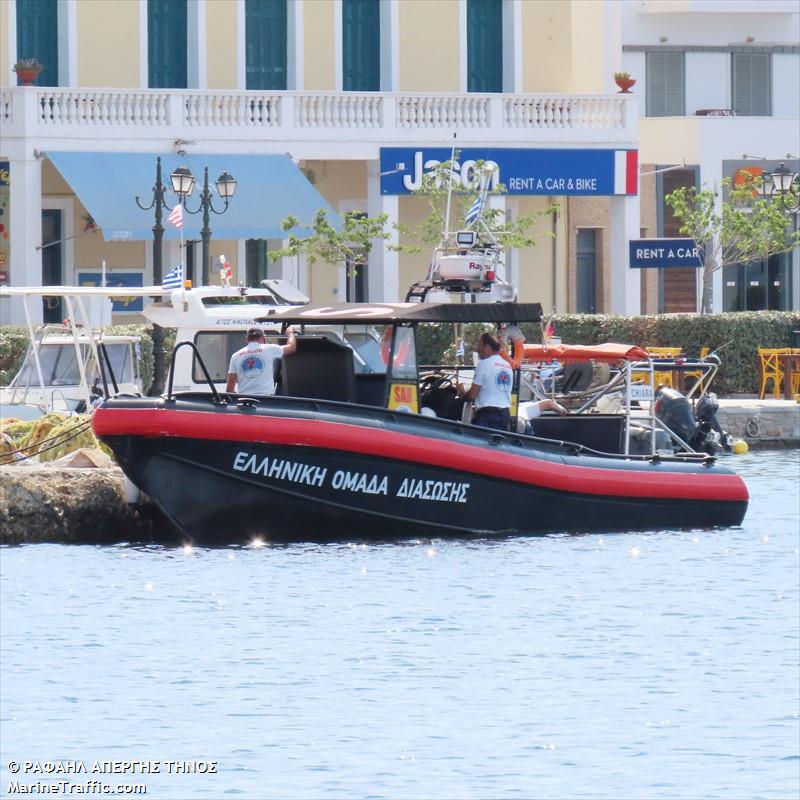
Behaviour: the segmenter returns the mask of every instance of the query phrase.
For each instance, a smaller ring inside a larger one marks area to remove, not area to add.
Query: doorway
[[[42,211],[42,285],[63,285],[63,280],[62,214],[61,210],[47,209]],[[43,298],[43,323],[61,323],[64,318],[62,298]]]
[[[596,284],[597,238],[595,229],[579,229],[577,233],[576,252],[576,312],[592,314],[597,312],[596,295]]]

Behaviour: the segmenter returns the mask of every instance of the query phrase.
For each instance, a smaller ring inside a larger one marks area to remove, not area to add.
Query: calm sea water
[[[12,781],[52,783],[65,775],[9,771],[8,762],[81,760],[90,773],[65,777],[77,783],[146,784],[148,797],[340,798],[795,798],[800,791],[800,516],[798,451],[758,453],[729,460],[745,477],[753,499],[744,527],[736,530],[521,538],[496,542],[431,540],[377,545],[345,544],[218,550],[36,545],[1,549],[1,606],[0,797]],[[159,761],[159,773],[91,774],[94,762]],[[186,762],[199,770],[216,761],[216,774],[184,774],[168,762]]]

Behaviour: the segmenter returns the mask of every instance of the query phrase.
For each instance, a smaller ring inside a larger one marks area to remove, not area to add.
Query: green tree
[[[792,220],[780,198],[770,199],[763,195],[761,178],[754,178],[738,186],[732,186],[730,179],[723,179],[722,190],[728,194],[721,204],[721,211],[717,210],[718,191],[710,188],[682,187],[665,196],[665,200],[681,224],[679,231],[682,235],[693,238],[704,253],[701,313],[710,313],[712,308],[713,274],[726,266],[767,259],[771,256],[795,249],[800,243],[800,232],[792,230]]]
[[[269,257],[273,260],[286,256],[306,255],[310,264],[321,261],[331,264],[357,264],[363,261],[373,248],[373,242],[378,239],[386,240],[390,238],[392,232],[386,228],[388,216],[384,214],[374,217],[369,217],[360,212],[348,211],[341,215],[342,224],[338,229],[329,221],[326,210],[318,210],[311,224],[307,235],[302,235],[296,230],[305,227],[295,216],[287,216],[282,223],[282,228],[287,235],[287,246],[270,251]]]

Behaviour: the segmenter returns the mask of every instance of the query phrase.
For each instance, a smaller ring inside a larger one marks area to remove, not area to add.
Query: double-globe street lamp
[[[226,205],[219,211],[213,207],[212,195],[209,189],[207,166],[204,175],[204,185],[198,209],[193,211],[186,206],[186,199],[193,191],[195,184],[195,178],[186,167],[179,167],[170,176],[173,191],[179,196],[181,203],[188,213],[198,213],[203,210],[203,227],[201,233],[203,245],[203,285],[208,284],[210,271],[210,245],[211,231],[209,227],[210,213],[222,214],[227,210],[229,198],[233,196],[237,182],[229,173],[223,172],[216,181],[216,189]],[[150,204],[144,205],[137,194],[135,198],[138,207],[144,210],[154,209],[155,221],[153,228],[153,285],[161,285],[163,276],[163,247],[164,227],[162,223],[163,211],[170,208],[165,199],[166,187],[163,182],[161,160],[159,155],[156,166],[156,179],[152,188],[153,196]],[[154,379],[150,391],[151,396],[158,396],[163,392],[165,375],[164,329],[155,323],[153,330]]]
[[[153,245],[153,285],[161,286],[162,280],[162,260],[164,227],[162,223],[162,211],[170,209],[164,198],[166,188],[162,181],[161,158],[157,157],[156,180],[152,188],[153,196],[152,201],[147,205],[142,204],[138,195],[134,199],[141,210],[155,209],[155,223],[152,229],[154,234]],[[150,396],[158,396],[163,393],[165,373],[164,328],[154,323],[152,336],[153,344],[154,372],[153,384],[150,389]]]
[[[173,189],[180,199],[181,204],[188,213],[192,214],[203,213],[203,226],[201,230],[202,248],[202,285],[208,285],[210,277],[210,247],[211,231],[209,225],[211,212],[220,216],[228,210],[229,199],[233,197],[237,184],[237,180],[226,171],[222,172],[215,182],[217,192],[224,202],[224,206],[220,209],[215,208],[213,202],[213,196],[209,187],[208,167],[204,167],[204,179],[198,207],[194,211],[187,206],[186,200],[193,192],[196,182],[195,178],[187,167],[180,167],[170,174]]]

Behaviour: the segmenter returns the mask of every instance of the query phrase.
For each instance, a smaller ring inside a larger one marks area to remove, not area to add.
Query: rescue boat
[[[743,479],[706,452],[698,452],[653,414],[633,414],[633,366],[648,362],[647,354],[637,348],[601,346],[595,355],[614,367],[613,385],[625,393],[624,414],[577,408],[575,413],[530,429],[520,411],[520,369],[515,370],[511,412],[517,429],[509,433],[472,426],[454,398],[453,382],[467,380],[472,366],[420,366],[417,359],[419,326],[423,323],[538,323],[542,313],[539,304],[405,304],[278,307],[259,320],[279,341],[289,324],[300,328],[297,351],[282,361],[276,396],[250,397],[222,392],[223,376],[210,376],[194,342],[180,342],[176,348],[192,350],[193,373],[205,376],[209,391],[174,392],[172,375],[162,398],[110,397],[93,415],[94,432],[109,445],[129,478],[152,498],[188,539],[201,543],[248,543],[257,538],[271,541],[525,535],[558,532],[618,531],[739,526],[749,503]]]

